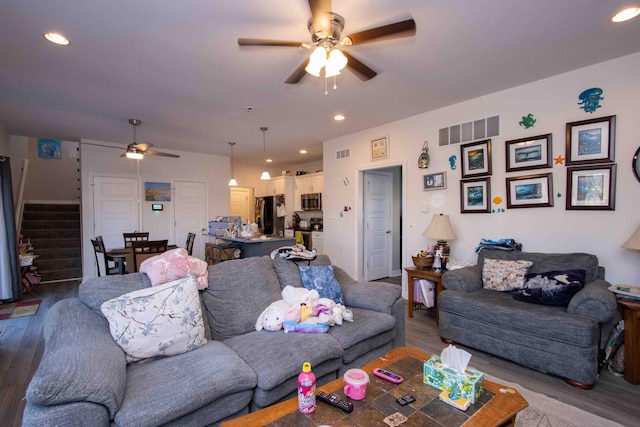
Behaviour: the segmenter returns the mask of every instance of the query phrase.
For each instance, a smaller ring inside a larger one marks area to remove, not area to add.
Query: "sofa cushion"
[[[231,394],[253,389],[258,381],[255,373],[236,353],[220,342],[210,342],[196,350],[169,358],[151,360],[144,363],[129,365],[127,369],[127,387],[124,401],[114,420],[116,425],[164,425],[170,421],[191,413],[208,404]],[[249,393],[242,402],[234,402],[232,406],[227,402],[226,408],[220,408],[220,419],[232,414],[248,405],[251,396]]]
[[[321,298],[328,298],[334,301],[335,303],[344,305],[344,300],[341,286],[336,279],[334,275],[333,266],[329,265],[324,266],[298,266],[303,287],[309,290],[316,290]]]
[[[45,349],[41,362],[29,385],[26,393],[27,401],[33,405],[55,405],[73,402],[90,402],[102,405],[108,409],[111,417],[115,415],[123,400],[127,382],[125,353],[114,341],[109,333],[107,321],[76,298],[62,300],[54,304],[47,312],[44,323]]]
[[[209,267],[209,287],[201,294],[206,308],[213,339],[222,340],[249,332],[255,331],[256,318],[268,306],[273,302],[281,299],[281,288],[270,258],[266,256],[234,260],[222,262]]]
[[[126,353],[129,362],[157,356],[170,356],[194,350],[206,343],[204,327],[196,280],[192,276],[149,288],[140,290],[117,297],[104,303],[101,308],[109,323],[111,335]]]
[[[199,290],[205,289],[208,285],[208,266],[206,262],[194,257],[188,255],[188,252],[183,248],[177,248],[146,259],[141,264],[139,270],[141,272],[147,274],[153,286],[155,286],[185,277],[195,276]]]
[[[485,258],[482,272],[483,288],[498,291],[510,291],[522,288],[524,285],[527,272],[532,263],[531,261],[517,260],[510,261],[510,260],[493,259]]]
[[[79,297],[81,301],[101,315],[101,305],[107,301],[127,293],[146,288],[151,287],[151,282],[147,275],[142,273],[131,273],[133,274],[104,276],[85,280],[80,284],[79,291]]]
[[[514,294],[514,298],[521,301],[537,304],[550,305],[567,305],[570,301],[572,297],[584,287],[584,282],[585,274],[584,270],[567,270],[565,271],[556,271],[539,274],[528,274],[525,286]]]
[[[316,258],[310,261],[292,260],[287,260],[277,257],[272,260],[273,266],[279,280],[281,288],[283,289],[287,286],[299,287],[303,286],[298,266],[306,266],[331,265],[331,259],[326,255],[318,255]]]

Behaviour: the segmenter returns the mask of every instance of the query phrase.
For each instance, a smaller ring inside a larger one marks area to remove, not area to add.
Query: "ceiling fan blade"
[[[241,46],[273,46],[296,47],[302,47],[306,44],[303,42],[288,41],[278,40],[264,39],[242,38],[238,38],[238,44]]]
[[[348,53],[343,51],[342,53],[346,56],[348,60],[347,67],[354,71],[358,77],[363,81],[366,81],[371,79],[377,75],[375,71]]]
[[[416,25],[414,19],[407,19],[409,20],[402,21],[387,25],[374,28],[349,35],[344,37],[342,43],[346,45],[354,45],[369,42],[383,38],[393,36],[394,38],[399,37],[406,37],[414,35],[416,30]]]
[[[332,27],[329,13],[332,11],[332,7],[331,0],[308,0],[312,16],[312,26],[315,33],[322,31],[329,35],[332,35]]]
[[[179,158],[180,156],[178,155],[161,152],[150,150],[148,150],[143,152],[143,154],[147,155],[147,154],[174,158]]]
[[[144,143],[137,143],[131,144],[131,147],[135,148],[138,151],[145,151],[152,147],[154,145],[153,144],[146,142],[142,142]]]
[[[287,84],[295,84],[300,82],[303,77],[307,74],[305,69],[307,65],[308,61],[308,59],[307,59],[293,72],[285,82]]]

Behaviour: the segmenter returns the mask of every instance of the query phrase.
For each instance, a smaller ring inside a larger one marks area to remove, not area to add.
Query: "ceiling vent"
[[[336,153],[336,159],[338,160],[348,158],[350,157],[350,148],[345,148],[347,149],[338,150]]]

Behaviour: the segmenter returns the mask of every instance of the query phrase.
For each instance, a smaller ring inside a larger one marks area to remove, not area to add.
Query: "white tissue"
[[[452,369],[456,371],[460,374],[464,374],[470,360],[471,354],[463,350],[459,349],[451,344],[441,352],[441,361],[444,366],[448,368]]]

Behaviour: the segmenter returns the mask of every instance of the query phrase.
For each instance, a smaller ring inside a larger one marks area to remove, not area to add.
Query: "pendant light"
[[[261,175],[260,179],[263,180],[270,180],[271,178],[269,173],[267,169],[266,154],[266,132],[268,128],[263,126],[259,129],[263,132],[263,153],[265,162],[264,165],[264,169]]]
[[[231,156],[230,160],[231,172],[231,178],[228,185],[231,186],[237,186],[238,184],[234,177],[233,170],[233,148],[235,144],[235,142],[229,142],[229,144],[231,148]]]

